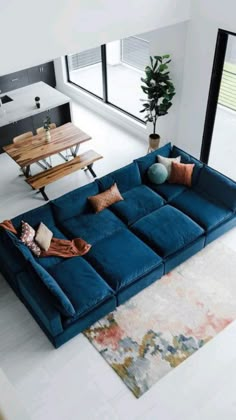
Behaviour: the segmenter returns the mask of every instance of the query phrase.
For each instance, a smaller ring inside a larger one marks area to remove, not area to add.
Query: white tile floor
[[[76,337],[58,350],[54,350],[45,336],[26,309],[15,296],[2,277],[0,277],[0,366],[16,389],[32,420],[161,420],[219,420],[236,420],[236,398],[235,394],[236,384],[236,323],[233,323],[208,344],[160,381],[138,400],[132,394],[82,334]],[[146,146],[120,129],[82,108],[75,106],[75,121],[82,128],[88,131],[95,139],[90,143],[99,151],[106,157],[95,166],[99,176],[125,164],[146,152]],[[39,196],[35,195],[18,175],[18,168],[6,155],[0,155],[1,174],[0,195],[0,219],[8,218],[44,203]],[[48,189],[49,197],[55,197],[78,186],[87,182],[90,176],[81,172],[54,184]],[[224,243],[236,250],[236,231],[234,230],[220,238]]]

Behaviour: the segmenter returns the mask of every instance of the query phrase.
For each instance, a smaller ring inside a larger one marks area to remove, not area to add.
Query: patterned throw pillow
[[[39,246],[33,241],[31,243],[27,244],[26,244],[31,251],[32,251],[32,253],[38,257],[40,256],[41,252],[41,250]]]
[[[35,236],[35,231],[26,221],[25,223],[22,219],[21,230],[21,235],[20,237],[21,241],[27,245],[32,242]]]
[[[36,256],[40,256],[41,250],[38,245],[34,242],[35,232],[35,230],[26,222],[22,221],[22,225],[21,234],[20,238],[23,243],[28,246],[28,247]]]
[[[190,187],[192,184],[192,175],[195,164],[185,164],[174,162],[172,162],[172,166],[171,173],[170,177],[168,181],[171,183],[182,184]]]
[[[166,168],[168,173],[168,178],[166,179],[169,179],[171,172],[172,166],[172,162],[175,162],[180,163],[181,159],[181,156],[179,156],[175,158],[167,158],[160,155],[157,155],[157,159],[158,163],[159,163],[163,164]]]
[[[103,210],[111,205],[115,203],[123,200],[123,198],[120,193],[116,184],[115,182],[111,187],[102,193],[98,194],[94,196],[88,197],[88,199],[95,211],[97,213]]]

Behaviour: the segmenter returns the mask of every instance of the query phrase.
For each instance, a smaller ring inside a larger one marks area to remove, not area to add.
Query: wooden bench
[[[92,168],[94,162],[102,158],[102,156],[93,150],[89,150],[80,155],[79,155],[72,160],[56,166],[52,168],[40,173],[30,177],[25,180],[32,188],[41,192],[45,200],[48,201],[49,199],[45,192],[45,187],[51,183],[64,177],[78,170],[84,169],[88,169],[95,179],[96,175]]]

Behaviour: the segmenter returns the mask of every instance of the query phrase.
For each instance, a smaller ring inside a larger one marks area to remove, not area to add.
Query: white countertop
[[[55,89],[43,82],[38,82],[19,89],[14,90],[1,94],[0,96],[4,96],[7,95],[14,100],[3,105],[0,109],[0,127],[4,126],[6,125],[40,113],[64,104],[70,102],[70,98]],[[36,109],[35,99],[36,95],[40,97],[40,101],[41,107]],[[3,113],[1,110],[2,107]]]

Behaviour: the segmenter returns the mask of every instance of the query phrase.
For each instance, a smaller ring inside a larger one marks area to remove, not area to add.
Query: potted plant
[[[51,120],[49,115],[48,115],[43,122],[43,126],[45,131],[45,138],[47,142],[50,142],[51,137],[50,130]]]
[[[169,55],[164,55],[162,56],[158,56],[150,57],[150,65],[145,67],[145,77],[141,79],[142,83],[141,88],[147,96],[147,99],[141,99],[143,102],[143,109],[139,112],[146,113],[144,122],[151,122],[153,125],[153,133],[149,137],[149,151],[159,148],[160,139],[160,135],[156,133],[156,125],[158,117],[166,115],[172,104],[171,101],[175,94],[175,89],[169,75],[168,66],[171,60]]]
[[[38,108],[40,108],[40,97],[36,96],[35,99],[37,109]]]

